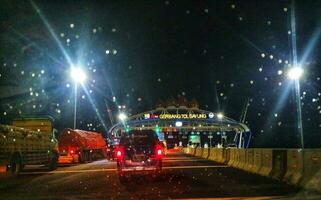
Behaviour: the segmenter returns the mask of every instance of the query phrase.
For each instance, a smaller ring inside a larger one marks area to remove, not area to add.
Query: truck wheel
[[[21,159],[19,155],[14,155],[11,161],[10,162],[9,170],[10,174],[15,176],[19,175],[19,174],[23,169],[23,167]]]
[[[57,169],[57,165],[59,156],[57,152],[51,152],[49,160],[49,166],[48,164],[49,170],[53,170]]]

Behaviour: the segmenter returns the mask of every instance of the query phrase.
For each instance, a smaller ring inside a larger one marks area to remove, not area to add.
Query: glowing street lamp
[[[127,119],[127,115],[126,114],[121,112],[120,114],[119,112],[118,119],[123,122]]]
[[[176,121],[175,124],[176,127],[182,127],[183,123],[180,121]]]
[[[78,83],[83,83],[86,79],[87,77],[84,71],[79,67],[72,67],[70,73],[70,75],[75,82]]]
[[[301,148],[304,149],[304,137],[303,133],[302,116],[301,104],[300,91],[300,79],[304,73],[304,71],[301,67],[297,66],[293,67],[288,71],[288,78],[294,81],[295,87],[296,104],[297,112],[297,125],[298,131],[300,135],[301,141]]]
[[[218,113],[217,116],[218,119],[221,120],[222,120],[224,116],[223,113]]]
[[[296,66],[298,67],[295,67],[291,68],[288,72],[288,77],[292,80],[299,80],[302,76],[304,72],[304,70],[300,67]]]
[[[83,84],[87,77],[84,71],[79,67],[72,67],[70,73],[71,78],[74,80],[75,84],[75,92],[74,115],[74,129],[76,129],[76,125],[77,111],[77,87],[78,83]]]
[[[220,123],[218,124],[221,126],[219,126],[221,138],[221,143],[223,147],[223,140],[222,125],[222,120],[224,116],[223,113],[219,112],[218,114],[217,112],[217,118],[218,118]]]

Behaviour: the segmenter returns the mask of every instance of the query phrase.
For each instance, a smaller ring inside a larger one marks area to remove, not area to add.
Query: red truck
[[[100,133],[87,131],[84,130],[72,129],[67,128],[58,137],[59,155],[60,153],[59,159],[59,163],[82,163],[96,160],[106,158],[108,154],[107,152],[108,150],[106,143],[104,139]]]

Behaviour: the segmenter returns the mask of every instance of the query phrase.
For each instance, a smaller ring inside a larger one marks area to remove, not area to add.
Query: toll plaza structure
[[[131,130],[155,130],[159,137],[159,139],[165,141],[168,148],[179,146],[187,147],[188,146],[213,147],[230,147],[245,148],[249,146],[251,137],[251,132],[247,125],[227,117],[222,113],[217,113],[200,109],[197,102],[194,100],[190,101],[192,102],[180,101],[184,103],[177,103],[174,99],[164,104],[160,103],[157,104],[155,109],[137,114],[129,117],[124,121],[118,123],[111,127],[109,131],[109,136],[115,139],[119,137],[121,133],[130,131]]]

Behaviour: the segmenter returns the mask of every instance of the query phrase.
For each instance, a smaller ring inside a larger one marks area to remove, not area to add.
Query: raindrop
[[[70,24],[70,28],[74,28],[74,24]]]
[[[278,70],[277,74],[278,72],[278,75],[282,75],[283,73],[283,71],[282,70]]]
[[[261,57],[264,58],[265,56],[264,52],[263,54],[262,52]]]

